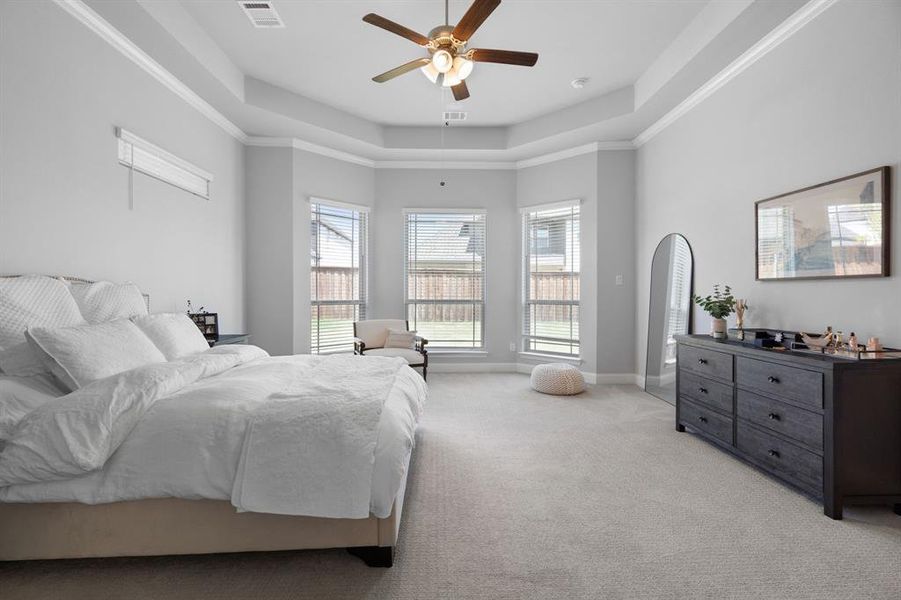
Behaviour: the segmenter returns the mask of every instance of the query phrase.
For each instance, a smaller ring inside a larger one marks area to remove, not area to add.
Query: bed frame
[[[158,498],[93,505],[78,503],[0,503],[0,561],[104,557],[172,555],[311,549],[344,548],[372,567],[391,567],[398,538],[412,453],[408,456],[404,477],[388,518],[339,519],[240,512],[227,500],[190,500],[174,498]],[[93,283],[84,279],[63,277],[69,281]]]
[[[338,519],[239,512],[226,500],[188,500],[173,498],[150,499],[94,505],[75,503],[0,503],[0,561],[102,557],[172,555],[311,549],[344,548],[372,567],[392,567],[400,526],[407,478],[405,476],[388,518]]]

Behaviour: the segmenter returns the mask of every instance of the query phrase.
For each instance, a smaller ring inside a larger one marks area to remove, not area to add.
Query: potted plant
[[[716,339],[725,339],[727,336],[727,328],[726,317],[734,311],[735,307],[736,301],[732,294],[730,286],[725,285],[721,291],[719,284],[715,284],[713,293],[704,297],[697,295],[693,295],[693,301],[706,311],[712,318],[712,324],[711,335]]]

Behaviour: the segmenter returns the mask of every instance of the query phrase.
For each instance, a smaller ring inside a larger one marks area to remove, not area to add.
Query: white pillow
[[[197,326],[187,315],[180,313],[159,313],[137,317],[132,320],[141,330],[156,346],[169,361],[174,360],[183,356],[207,350],[211,347]]]
[[[138,286],[132,283],[115,284],[111,282],[103,281],[89,284],[72,283],[69,288],[85,320],[91,323],[97,323],[147,314],[147,306],[144,298]]]
[[[66,327],[84,323],[81,313],[66,284],[56,278],[34,275],[16,277],[0,277],[0,348],[8,348],[25,341],[24,331],[30,327]]]
[[[404,331],[393,329],[389,329],[384,348],[399,348],[414,349],[416,333],[415,331]]]
[[[165,357],[142,331],[127,318],[113,321],[58,329],[29,328],[25,335],[47,367],[60,381],[63,386],[72,392],[96,380],[148,364],[166,362]]]
[[[52,382],[51,376],[48,374],[31,377],[0,377],[0,440],[8,439],[12,431],[21,419],[33,410],[47,402],[64,394]]]

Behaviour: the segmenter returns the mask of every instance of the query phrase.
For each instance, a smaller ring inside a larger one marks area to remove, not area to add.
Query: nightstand
[[[223,345],[242,345],[249,344],[250,338],[250,334],[242,333],[244,334],[220,334],[217,341],[209,342],[211,347]]]

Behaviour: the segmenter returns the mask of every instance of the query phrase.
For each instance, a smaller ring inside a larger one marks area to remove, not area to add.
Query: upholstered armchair
[[[400,319],[377,319],[354,322],[354,354],[361,355],[400,357],[405,359],[411,367],[422,367],[423,378],[427,380],[428,354],[426,348],[428,341],[420,336],[414,336],[411,345],[404,347],[386,347],[390,331],[409,332],[408,322]]]

